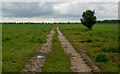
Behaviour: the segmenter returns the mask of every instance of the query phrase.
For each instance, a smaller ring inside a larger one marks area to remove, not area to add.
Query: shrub
[[[92,39],[88,39],[84,41],[88,43],[93,42]]]
[[[32,37],[32,39],[35,39],[35,37]]]
[[[54,39],[56,40],[52,40],[52,42],[57,42],[59,40]]]
[[[105,52],[119,52],[119,50],[117,46],[103,46],[102,50]]]
[[[89,35],[92,36],[92,34]]]
[[[107,62],[108,60],[108,58],[106,54],[100,54],[95,58],[96,62]]]
[[[105,52],[109,52],[111,50],[109,48],[105,47],[104,47],[101,49]]]
[[[45,43],[45,41],[39,38],[38,37],[38,42],[43,43]]]
[[[8,41],[11,39],[9,38],[4,38]]]
[[[79,33],[75,33],[74,35],[79,35],[81,33],[77,32]]]
[[[87,40],[80,40],[81,43],[85,43],[83,42],[89,43],[94,42],[90,39],[85,39]]]

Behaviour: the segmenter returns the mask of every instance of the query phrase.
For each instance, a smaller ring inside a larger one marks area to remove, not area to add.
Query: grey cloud
[[[120,1],[118,4],[118,18],[120,21]]]
[[[37,16],[50,15],[54,12],[55,12],[53,8],[52,4],[48,3],[43,3],[41,6],[40,3],[34,2],[11,2],[13,3],[9,2],[11,3],[4,3],[2,4],[3,8],[2,6],[3,17],[33,17]]]

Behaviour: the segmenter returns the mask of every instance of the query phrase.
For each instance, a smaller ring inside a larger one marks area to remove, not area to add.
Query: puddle
[[[40,55],[39,55],[35,58],[41,59],[46,58],[44,56]]]
[[[37,54],[36,57],[38,59],[43,59],[47,58],[47,55],[43,53],[39,54]]]

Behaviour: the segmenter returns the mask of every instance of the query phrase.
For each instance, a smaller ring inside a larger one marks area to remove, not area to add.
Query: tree
[[[87,11],[83,12],[81,20],[80,18],[82,24],[91,30],[93,26],[96,22],[96,16],[94,16],[95,12],[96,11],[86,10]]]

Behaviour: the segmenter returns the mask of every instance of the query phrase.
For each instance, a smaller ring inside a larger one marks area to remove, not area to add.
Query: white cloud
[[[53,22],[51,23],[56,22],[69,22],[67,21],[74,22],[81,22],[78,20],[73,20],[75,19],[70,17],[66,17],[64,18],[65,17],[53,18],[44,18],[46,19],[42,18],[20,18],[16,17],[18,18],[11,17],[13,18],[7,17],[6,17],[2,19],[2,22]]]
[[[82,3],[78,2],[76,3],[65,3],[59,4],[54,6],[55,10],[59,12],[60,14],[67,15],[72,15],[81,16],[82,12],[86,10],[90,10],[88,9],[93,10],[97,11],[96,12],[96,16],[97,14],[98,18],[117,18],[118,14],[118,3],[114,2],[110,2],[104,3],[105,2],[97,3],[92,2],[94,3]]]
[[[118,2],[120,0],[2,0],[2,2]]]
[[[118,4],[118,18],[120,21],[120,1]]]

